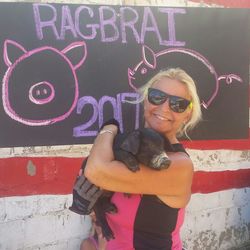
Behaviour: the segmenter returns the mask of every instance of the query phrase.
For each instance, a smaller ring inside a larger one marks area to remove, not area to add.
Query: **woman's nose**
[[[164,111],[170,111],[171,110],[169,104],[169,99],[167,99],[164,103],[160,105],[161,110]]]

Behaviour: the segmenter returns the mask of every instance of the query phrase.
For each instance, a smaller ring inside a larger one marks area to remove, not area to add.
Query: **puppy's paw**
[[[135,172],[140,170],[138,162],[137,164],[131,164],[131,165],[127,163],[127,166],[130,171]]]

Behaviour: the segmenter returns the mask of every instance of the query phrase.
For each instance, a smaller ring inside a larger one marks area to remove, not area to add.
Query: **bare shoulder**
[[[186,153],[182,152],[169,152],[168,155],[171,160],[173,164],[170,164],[173,166],[178,167],[176,166],[185,167],[188,171],[188,169],[192,171],[193,171],[193,163],[191,159]]]

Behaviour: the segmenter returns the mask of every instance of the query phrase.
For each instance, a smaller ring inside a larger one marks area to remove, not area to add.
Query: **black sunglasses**
[[[151,104],[156,105],[160,105],[169,100],[169,106],[171,110],[177,113],[181,113],[185,111],[190,104],[190,108],[192,108],[192,102],[184,98],[176,96],[170,95],[158,89],[150,88],[148,90],[148,100]]]

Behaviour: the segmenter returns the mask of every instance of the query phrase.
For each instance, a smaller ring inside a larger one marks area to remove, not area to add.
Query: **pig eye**
[[[146,74],[147,73],[147,69],[146,68],[142,68],[141,70],[141,74]]]

